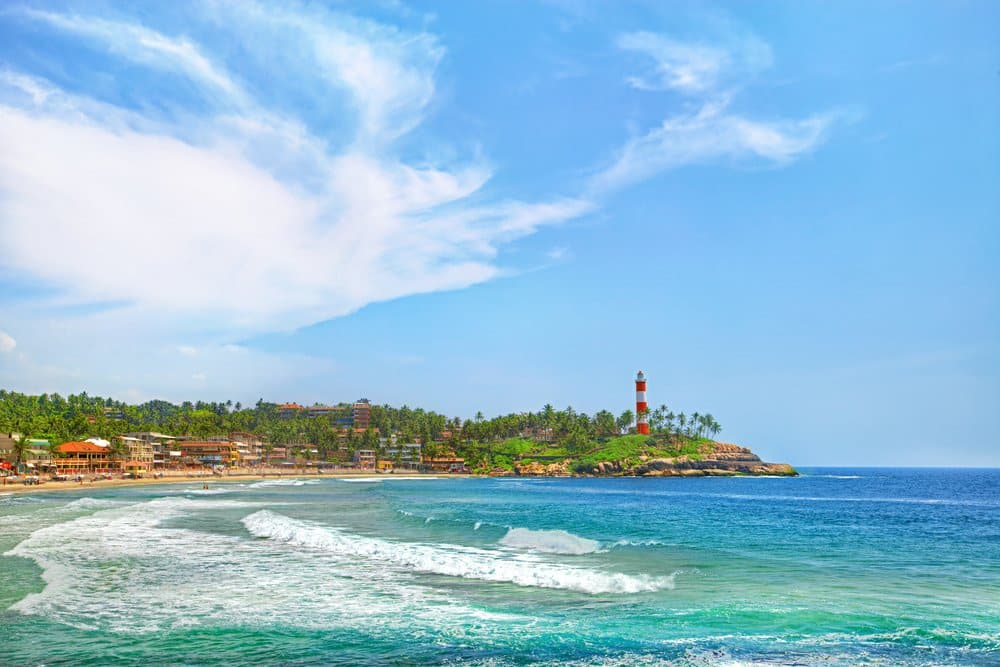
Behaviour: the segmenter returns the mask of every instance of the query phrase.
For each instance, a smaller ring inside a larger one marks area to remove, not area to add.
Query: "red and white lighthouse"
[[[648,413],[648,406],[646,394],[646,380],[643,371],[639,370],[635,380],[636,394],[636,432],[639,434],[649,434]]]

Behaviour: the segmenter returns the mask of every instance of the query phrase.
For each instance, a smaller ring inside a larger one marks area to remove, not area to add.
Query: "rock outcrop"
[[[634,467],[631,472],[637,476],[710,476],[743,475],[771,475],[790,476],[798,474],[789,464],[764,462],[748,448],[728,443],[715,443],[710,453],[698,459],[692,459],[688,457],[666,458],[657,458],[646,461]]]
[[[514,467],[514,473],[518,475],[533,476],[567,476],[570,474],[569,469],[570,460],[566,460],[561,462],[553,463],[547,465],[540,462],[517,463]]]
[[[624,461],[609,460],[596,463],[592,469],[583,470],[570,459],[548,464],[538,461],[519,462],[514,465],[513,474],[523,476],[567,476],[575,473],[599,476],[684,477],[753,475],[796,476],[797,472],[789,464],[764,462],[748,448],[728,443],[717,443],[708,441],[699,446],[697,453],[667,457],[643,454]]]

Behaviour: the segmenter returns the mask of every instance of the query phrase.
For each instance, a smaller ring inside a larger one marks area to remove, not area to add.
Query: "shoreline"
[[[36,485],[27,485],[17,482],[0,486],[0,497],[7,493],[18,494],[29,494],[78,490],[93,490],[131,486],[171,485],[176,484],[207,484],[211,485],[264,480],[313,478],[317,479],[334,478],[385,477],[391,479],[395,477],[458,478],[468,478],[474,475],[412,472],[404,474],[379,473],[372,471],[317,473],[313,472],[291,473],[284,471],[280,473],[262,473],[231,474],[220,477],[209,474],[192,476],[166,475],[162,478],[118,479],[77,482],[73,481],[49,481]]]

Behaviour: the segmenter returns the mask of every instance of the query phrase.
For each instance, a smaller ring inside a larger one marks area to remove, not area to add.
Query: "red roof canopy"
[[[56,448],[58,452],[69,454],[94,453],[107,453],[107,448],[99,446],[90,442],[64,442]]]

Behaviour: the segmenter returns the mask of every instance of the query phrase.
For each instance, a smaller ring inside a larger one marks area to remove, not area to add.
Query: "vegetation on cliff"
[[[789,465],[764,463],[749,450],[734,445],[716,442],[708,438],[661,432],[649,436],[632,434],[573,443],[573,447],[567,447],[565,442],[540,442],[520,437],[507,439],[484,449],[468,451],[469,460],[478,472],[509,473],[539,475],[591,474],[606,475],[640,475],[661,476],[674,473],[681,475],[764,474],[797,474]]]

